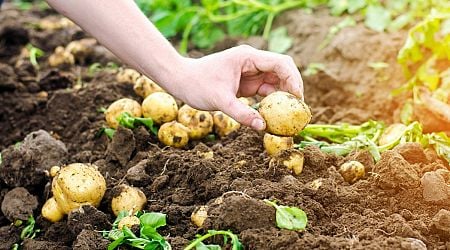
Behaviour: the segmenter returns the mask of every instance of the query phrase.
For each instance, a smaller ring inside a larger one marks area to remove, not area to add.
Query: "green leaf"
[[[321,63],[309,63],[305,71],[302,73],[306,76],[311,76],[316,74],[320,72],[320,71],[324,71],[326,68],[325,64]]]
[[[414,111],[413,107],[413,103],[411,99],[410,99],[404,104],[400,112],[400,118],[402,123],[404,124],[408,124],[412,122],[413,113]]]
[[[218,245],[206,245],[202,242],[200,242],[195,246],[195,250],[221,250],[222,248]]]
[[[139,219],[140,219],[141,225],[146,226],[152,227],[152,228],[156,229],[162,226],[165,226],[166,224],[166,214],[154,212],[149,212],[151,213],[146,213],[142,215]]]
[[[214,26],[213,24],[201,24],[199,27],[192,32],[192,42],[199,48],[203,48],[205,49],[210,48],[216,43],[224,38],[225,36],[224,32],[219,28]]]
[[[364,8],[367,4],[367,0],[348,0],[348,12],[351,14],[355,13],[360,10]]]
[[[328,4],[328,5],[331,9],[330,10],[332,15],[339,16],[343,14],[349,7],[349,1],[347,0],[330,0]]]
[[[112,242],[108,245],[108,250],[113,250],[120,246],[122,244],[123,244],[125,237],[126,236],[121,236],[123,237],[118,238]]]
[[[391,22],[391,15],[389,11],[383,7],[382,6],[378,6],[370,5],[366,10],[366,14],[365,25],[371,29],[372,29],[376,31],[381,32],[385,30]]]
[[[291,230],[295,230],[297,231],[305,229],[307,224],[307,217],[306,213],[302,210],[296,207],[291,207],[280,205],[278,205],[274,202],[268,200],[264,200],[267,204],[273,206],[276,210],[276,222],[278,227],[281,228]]]
[[[269,51],[275,52],[278,53],[284,53],[292,47],[293,43],[293,38],[289,37],[287,32],[287,28],[283,26],[276,29],[271,32],[269,38],[268,43],[268,47]]]

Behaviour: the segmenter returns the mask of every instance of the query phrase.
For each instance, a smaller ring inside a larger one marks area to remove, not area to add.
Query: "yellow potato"
[[[141,106],[137,101],[127,98],[122,98],[112,103],[105,112],[105,117],[108,125],[112,128],[117,128],[119,125],[119,121],[118,123],[117,119],[122,113],[127,112],[132,116],[137,117],[141,117],[142,115],[142,110]]]
[[[85,38],[83,39],[70,42],[67,46],[66,45],[65,51],[71,53],[74,57],[75,59],[84,63],[84,62],[88,56],[92,53],[97,42],[95,39],[91,38]]]
[[[145,76],[140,76],[135,82],[133,88],[136,94],[144,98],[153,93],[158,92],[165,92],[162,88],[153,81],[147,77]]]
[[[173,122],[166,123],[162,125],[159,129],[158,134],[158,139],[165,145],[179,148],[183,147],[188,143],[189,139],[189,129],[185,126],[175,121],[171,121]]]
[[[128,68],[126,69],[121,68],[117,74],[116,77],[117,82],[120,83],[133,83],[133,85],[136,81],[141,75],[139,72],[133,69]]]
[[[179,109],[177,118],[178,122],[186,126],[189,130],[189,139],[200,139],[212,132],[214,123],[212,115],[206,111],[201,111],[193,108],[185,104]]]
[[[208,216],[207,211],[208,207],[206,206],[201,206],[197,208],[194,211],[191,216],[191,220],[197,227],[201,227]]]
[[[357,161],[348,161],[340,166],[339,171],[339,172],[346,182],[352,184],[354,183],[363,177],[364,177],[365,173],[365,168],[363,164]]]
[[[217,111],[213,113],[214,130],[220,137],[224,137],[237,130],[240,128],[240,123],[239,123],[227,115],[220,111]]]
[[[269,133],[282,136],[296,136],[310,121],[312,116],[309,107],[302,101],[290,93],[279,91],[272,93],[266,97],[260,102],[259,111],[261,115],[267,123],[266,131]]]
[[[161,124],[175,120],[177,117],[178,111],[178,107],[175,99],[170,95],[166,93],[162,92],[156,92],[151,94],[145,98],[142,104],[142,110],[143,116],[147,118],[151,118],[156,124]]]
[[[277,154],[283,150],[289,149],[293,147],[294,143],[293,137],[285,137],[273,135],[266,133],[264,136],[263,140],[263,144],[265,149],[269,156],[273,156]]]
[[[116,216],[122,211],[126,211],[132,214],[136,213],[138,211],[142,210],[147,201],[147,199],[145,195],[140,189],[123,184],[118,187],[122,189],[119,195],[114,197],[111,202],[111,207],[113,212]]]
[[[69,65],[74,65],[75,61],[75,59],[73,55],[65,50],[62,46],[58,46],[55,50],[53,54],[48,58],[48,62],[51,67],[55,67]]]
[[[407,126],[403,124],[399,123],[395,123],[386,128],[382,135],[381,136],[378,143],[381,146],[389,144],[395,141],[400,138],[405,130],[406,130]]]
[[[118,229],[120,230],[125,226],[129,228],[131,228],[135,225],[140,225],[140,219],[136,216],[126,216],[120,220],[118,224]]]
[[[272,158],[269,164],[273,165],[274,164],[282,165],[293,171],[295,175],[299,175],[302,172],[304,163],[304,155],[302,151],[297,149],[288,149],[280,152]]]
[[[52,189],[53,197],[46,202],[42,210],[42,215],[47,219],[54,222],[60,220],[64,214],[67,214],[74,209],[78,208],[83,205],[91,205],[97,207],[100,203],[106,190],[106,181],[94,165],[78,163],[73,163],[61,169],[52,180]]]

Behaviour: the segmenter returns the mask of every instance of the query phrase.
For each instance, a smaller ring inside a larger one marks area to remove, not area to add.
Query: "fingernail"
[[[253,120],[251,124],[252,128],[254,128],[256,130],[263,130],[265,127],[264,121],[260,119],[257,118]]]

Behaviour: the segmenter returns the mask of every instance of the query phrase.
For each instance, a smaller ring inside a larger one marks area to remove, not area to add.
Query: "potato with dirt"
[[[122,113],[126,112],[130,114],[131,116],[136,117],[141,117],[142,115],[142,109],[140,104],[136,101],[132,99],[127,98],[123,98],[114,102],[109,106],[105,112],[105,117],[108,125],[112,128],[116,128],[120,125],[117,119]]]
[[[94,39],[90,38],[84,38],[84,39],[73,41],[68,44],[65,48],[65,51],[68,52],[73,55],[74,59],[82,64],[86,62],[88,57],[91,56],[97,43],[98,42]]]
[[[137,71],[133,69],[129,68],[121,68],[116,75],[116,79],[118,83],[133,83],[133,85],[140,76],[141,78],[141,74]]]
[[[79,163],[73,163],[64,167],[63,167],[53,179],[52,184],[52,191],[53,197],[47,200],[42,209],[42,216],[46,219],[52,222],[60,221],[64,215],[83,205],[91,205],[97,208],[106,190],[106,181],[95,165]]]
[[[177,121],[185,126],[189,129],[189,139],[200,139],[212,132],[214,123],[212,115],[207,111],[203,111],[195,109],[186,104],[180,108],[178,112]]]
[[[133,86],[134,91],[137,95],[142,97],[145,98],[151,94],[157,92],[166,92],[161,87],[152,80],[146,76],[142,75],[143,76],[138,77],[136,81],[134,83],[134,88]]]
[[[265,133],[263,140],[263,142],[264,148],[269,156],[274,156],[283,150],[286,150],[294,147],[294,142],[293,137],[278,136],[267,133]]]
[[[276,135],[283,136],[296,136],[311,120],[312,116],[309,107],[301,100],[295,96],[289,93],[281,91],[276,91],[265,97],[260,103],[258,111],[266,122],[266,132]]]
[[[118,195],[114,196],[111,201],[111,208],[113,212],[116,216],[122,211],[126,211],[132,214],[142,210],[147,201],[145,194],[138,188],[129,186],[129,185],[122,184],[117,187],[119,191]]]
[[[51,67],[61,67],[73,65],[75,64],[75,59],[73,55],[69,52],[65,50],[63,46],[58,46],[55,50],[53,54],[48,58],[48,62]]]
[[[339,169],[339,172],[346,182],[352,184],[356,182],[360,179],[364,177],[365,173],[365,166],[361,163],[358,161],[348,161],[341,165]]]
[[[290,148],[292,149],[289,149],[283,150],[278,153],[270,160],[269,165],[270,166],[274,166],[279,165],[283,166],[292,171],[295,175],[299,175],[302,173],[304,164],[304,158],[305,158],[303,153],[301,150]]]
[[[185,126],[182,124],[175,121],[171,121],[173,122],[166,123],[162,125],[159,129],[158,133],[158,137],[159,141],[160,141],[167,146],[175,147],[177,148],[181,148],[188,144],[189,138],[189,129]]]
[[[142,104],[142,113],[145,118],[151,118],[156,124],[161,124],[172,121],[176,119],[178,114],[178,106],[174,97],[167,93],[161,92],[156,92],[151,94],[145,98]]]
[[[229,116],[220,111],[217,111],[213,113],[214,131],[217,134],[221,137],[224,137],[239,129],[240,127],[240,123],[239,123]]]

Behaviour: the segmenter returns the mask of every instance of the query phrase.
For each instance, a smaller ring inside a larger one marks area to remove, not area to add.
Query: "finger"
[[[259,88],[257,93],[262,96],[266,96],[276,91],[277,90],[274,85],[270,84],[262,84]]]
[[[264,74],[264,80],[262,80],[266,83],[268,83],[274,85],[279,85],[280,81],[279,77],[275,74],[270,72],[268,72]]]
[[[263,119],[259,113],[254,109],[238,100],[236,97],[233,96],[227,99],[231,101],[223,103],[225,104],[218,108],[232,118],[243,125],[250,127],[256,130],[264,130],[266,125]]]

